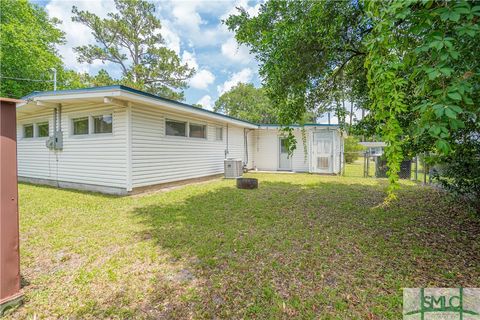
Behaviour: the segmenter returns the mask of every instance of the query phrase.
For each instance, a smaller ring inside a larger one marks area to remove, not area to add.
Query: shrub
[[[355,137],[351,136],[345,138],[344,143],[344,152],[345,162],[349,164],[353,163],[353,162],[359,158],[360,154],[360,152],[364,150],[366,148],[359,144],[359,140]]]

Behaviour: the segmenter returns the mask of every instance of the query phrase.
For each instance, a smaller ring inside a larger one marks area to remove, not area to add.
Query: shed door
[[[322,173],[331,173],[333,165],[332,161],[333,159],[333,141],[332,137],[325,137],[325,135],[315,134],[314,139],[313,152],[314,150],[313,161],[313,167],[315,172]]]
[[[279,138],[279,146],[280,144],[279,151],[279,170],[291,170],[292,166],[291,162],[291,157],[289,157],[288,152],[287,143],[287,139],[283,138]]]

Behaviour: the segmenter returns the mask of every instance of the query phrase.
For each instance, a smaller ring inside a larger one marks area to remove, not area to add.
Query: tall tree
[[[155,5],[144,0],[114,0],[118,13],[108,13],[108,18],[102,19],[96,15],[87,11],[80,11],[74,6],[72,10],[74,16],[72,20],[84,24],[90,28],[97,42],[97,45],[86,45],[74,48],[78,55],[78,61],[90,63],[95,60],[114,63],[121,68],[123,76],[122,82],[140,89],[169,98],[179,100],[183,99],[183,91],[187,86],[187,81],[195,71],[183,63],[177,54],[165,46],[165,42],[160,32],[161,28],[161,22],[155,15]]]
[[[40,91],[53,89],[51,68],[58,69],[60,82],[63,68],[61,59],[54,46],[64,43],[64,34],[56,26],[61,22],[55,18],[50,19],[43,8],[24,0],[0,0],[0,96],[19,98],[36,90]]]
[[[253,84],[239,83],[229,91],[222,94],[215,103],[214,111],[223,113],[230,116],[256,123],[277,123],[278,120],[276,111],[266,94],[263,88],[255,88]]]
[[[366,81],[365,70],[363,66],[366,52],[363,40],[370,29],[361,1],[319,1],[301,0],[297,1],[271,0],[261,5],[259,15],[250,16],[248,12],[240,8],[238,14],[230,16],[226,22],[227,26],[236,33],[237,42],[247,45],[260,63],[260,72],[270,97],[277,109],[280,123],[286,125],[290,123],[299,123],[307,112],[319,113],[335,110],[339,119],[344,119],[346,114],[342,104],[343,99],[354,100],[360,108],[367,100]],[[290,143],[294,145],[294,136],[290,133]]]

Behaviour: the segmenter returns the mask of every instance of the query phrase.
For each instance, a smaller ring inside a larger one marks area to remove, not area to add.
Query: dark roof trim
[[[74,89],[51,91],[35,91],[23,97],[22,100],[31,100],[31,98],[52,95],[56,95],[60,96],[66,94],[72,94],[86,92],[92,92],[114,90],[121,90],[132,93],[151,98],[157,100],[172,103],[184,107],[190,108],[193,110],[203,112],[210,114],[245,123],[252,125],[268,127],[282,127],[281,125],[275,124],[259,124],[226,115],[212,111],[200,108],[184,103],[149,93],[129,87],[122,85],[112,85],[110,86],[105,86]],[[334,127],[339,125],[307,123],[303,125],[304,126],[330,126]],[[291,125],[287,127],[303,127],[300,125]]]
[[[51,95],[55,95],[72,94],[86,92],[92,92],[114,90],[121,90],[151,98],[157,100],[171,103],[176,104],[180,106],[190,108],[193,110],[207,113],[233,120],[243,122],[252,125],[258,125],[255,123],[233,117],[212,111],[200,108],[184,103],[174,100],[166,98],[139,90],[129,87],[122,85],[113,85],[111,86],[105,86],[85,88],[64,90],[50,91],[41,91],[43,92],[36,91],[22,98],[23,100],[27,100],[36,97]]]

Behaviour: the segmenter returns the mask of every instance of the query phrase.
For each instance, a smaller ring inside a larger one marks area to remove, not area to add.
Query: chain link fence
[[[385,158],[380,154],[371,154],[362,151],[360,152],[348,152],[344,153],[344,162],[342,172],[343,176],[347,177],[380,178],[385,178],[387,177],[386,173],[388,169]],[[404,160],[401,164],[401,168],[399,173],[400,179],[410,180],[425,183],[431,183],[431,176],[429,173],[429,168],[424,161],[422,156],[418,156],[411,159]]]

